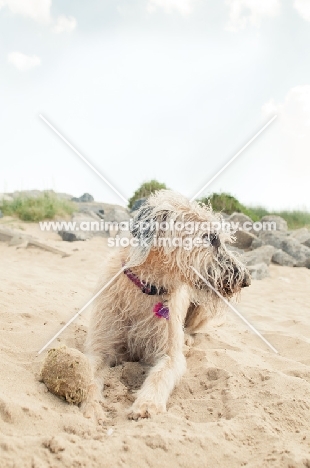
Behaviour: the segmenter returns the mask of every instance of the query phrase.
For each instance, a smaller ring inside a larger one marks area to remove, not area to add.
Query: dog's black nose
[[[249,273],[247,272],[246,271],[242,282],[242,288],[245,287],[246,287],[250,286],[251,282],[251,277]]]

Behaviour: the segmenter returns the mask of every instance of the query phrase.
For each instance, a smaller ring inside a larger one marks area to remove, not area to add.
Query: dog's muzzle
[[[231,269],[228,269],[227,271],[223,276],[222,280],[217,283],[213,284],[212,278],[210,276],[209,279],[210,283],[217,289],[219,293],[225,297],[229,298],[233,296],[241,290],[242,288],[250,286],[251,282],[251,278],[250,274],[247,269],[241,271],[237,266],[233,266],[233,275],[231,275]]]

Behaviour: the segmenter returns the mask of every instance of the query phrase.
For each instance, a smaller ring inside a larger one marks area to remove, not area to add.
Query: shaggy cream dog
[[[134,245],[111,251],[100,285],[107,284],[123,265],[124,270],[101,294],[93,307],[86,344],[86,354],[90,359],[93,371],[93,379],[90,384],[88,397],[82,407],[85,417],[95,416],[99,421],[105,418],[101,404],[106,367],[125,361],[139,360],[153,365],[128,414],[128,418],[137,419],[166,411],[166,403],[173,389],[186,370],[186,360],[183,354],[184,333],[194,334],[202,325],[222,308],[223,302],[205,282],[201,280],[191,267],[195,268],[223,297],[230,298],[250,283],[250,277],[245,267],[231,251],[227,250],[224,242],[231,242],[231,236],[220,229],[222,218],[209,207],[202,207],[196,202],[191,202],[181,195],[172,191],[162,190],[149,198],[135,216],[131,232]]]

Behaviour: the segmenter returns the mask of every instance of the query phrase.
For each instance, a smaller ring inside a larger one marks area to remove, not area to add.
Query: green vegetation
[[[135,192],[131,198],[129,200],[128,207],[131,208],[138,199],[147,197],[153,193],[158,190],[165,189],[167,189],[166,185],[155,180],[151,180],[151,181],[143,183]]]
[[[239,202],[236,198],[229,194],[225,193],[214,193],[207,198],[203,198],[199,200],[202,204],[206,204],[210,201],[212,207],[214,211],[219,212],[223,212],[229,214],[229,215],[235,212],[241,212],[251,217],[247,208]]]
[[[310,213],[301,210],[289,211],[269,211],[260,206],[256,207],[248,207],[240,203],[236,198],[229,194],[225,193],[213,193],[210,197],[199,200],[202,204],[208,204],[210,202],[214,211],[230,214],[234,212],[241,212],[247,215],[254,221],[259,221],[263,216],[272,214],[280,216],[287,221],[289,229],[296,229],[302,227],[306,227],[310,228]]]
[[[50,192],[44,192],[41,196],[35,197],[20,196],[11,201],[6,201],[4,200],[0,201],[0,210],[6,215],[16,216],[22,220],[36,222],[46,219],[53,219],[56,215],[63,216],[72,214],[75,210],[75,205],[70,201],[58,198],[56,195]]]
[[[293,211],[279,211],[272,214],[276,214],[280,216],[287,221],[289,230],[290,229],[297,229],[302,227],[306,227],[310,229],[310,213],[308,212],[295,210]]]
[[[52,219],[56,216],[62,216],[71,215],[76,209],[75,204],[68,200],[59,198],[52,192],[43,192],[39,197],[20,196],[11,201],[0,200],[0,209],[4,215],[9,215],[17,217],[24,221],[37,222],[46,219]],[[225,193],[213,193],[210,197],[200,199],[199,202],[206,205],[210,202],[214,211],[230,214],[234,212],[241,212],[247,215],[254,221],[258,221],[264,216],[270,214],[279,215],[287,221],[289,229],[296,229],[302,227],[306,227],[310,228],[310,213],[302,210],[288,211],[269,211],[262,207],[249,207],[242,204],[232,195]],[[155,180],[151,180],[142,184],[135,192],[129,201],[129,208],[131,208],[136,200],[147,197],[151,194],[158,190],[167,189],[166,185]]]

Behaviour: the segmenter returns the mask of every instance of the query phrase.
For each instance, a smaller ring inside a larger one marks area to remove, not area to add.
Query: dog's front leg
[[[108,420],[108,419],[101,405],[103,398],[102,394],[104,373],[105,367],[102,358],[96,358],[91,355],[87,355],[90,362],[93,376],[89,385],[87,394],[86,399],[82,402],[81,407],[83,414],[86,418],[90,418],[99,423],[102,424]]]
[[[151,370],[142,387],[137,394],[137,398],[130,410],[128,416],[131,419],[135,419],[148,417],[154,414],[166,411],[166,403],[176,383],[180,380],[186,369],[186,361],[182,351],[184,340],[183,324],[190,301],[186,286],[182,286],[172,294],[168,303],[169,309],[168,332],[167,354],[161,358],[158,362]]]

